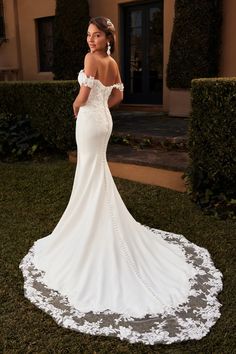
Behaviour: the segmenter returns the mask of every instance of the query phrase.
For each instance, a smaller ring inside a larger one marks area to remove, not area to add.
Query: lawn
[[[199,341],[195,340],[173,345],[157,345],[131,344],[114,337],[94,336],[78,333],[58,326],[53,319],[30,303],[23,295],[23,278],[19,267],[19,263],[34,241],[50,233],[57,223],[65,208],[69,199],[73,181],[75,166],[64,160],[59,158],[53,161],[34,162],[0,163],[0,192],[1,210],[0,214],[1,236],[1,307],[0,352],[5,354],[22,353],[35,353],[39,354],[60,353],[150,353],[223,354],[236,352],[233,339],[235,320],[233,316],[233,309],[235,301],[235,272],[234,255],[236,228],[236,223],[231,220],[222,221],[203,214],[195,205],[191,203],[187,195],[178,192],[119,179],[114,179],[125,203],[132,214],[138,221],[149,226],[185,235],[188,239],[209,250],[215,264],[222,272],[224,276],[224,287],[219,297],[222,304],[221,311],[222,315],[208,335]]]

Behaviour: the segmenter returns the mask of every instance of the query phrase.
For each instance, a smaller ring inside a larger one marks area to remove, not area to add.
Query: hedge
[[[235,211],[236,201],[236,78],[217,78],[213,79],[196,79],[192,81],[191,96],[192,94],[192,110],[190,123],[188,147],[189,145],[190,164],[187,174],[187,179],[189,183],[189,191],[193,198],[199,205],[224,216],[232,216],[236,215]]]
[[[169,60],[167,70],[167,86],[170,88],[179,88],[186,89],[191,87],[191,80],[195,78],[208,77],[213,77],[217,76],[219,62],[222,15],[222,0],[175,0],[175,16],[171,40]]]
[[[24,82],[14,81],[0,83],[0,113],[2,113],[22,116],[27,115],[31,120],[32,127],[38,130],[43,136],[48,143],[52,144],[60,150],[64,152],[76,148],[75,133],[75,121],[73,113],[72,105],[75,98],[78,93],[79,85],[73,80],[66,81],[22,81]]]

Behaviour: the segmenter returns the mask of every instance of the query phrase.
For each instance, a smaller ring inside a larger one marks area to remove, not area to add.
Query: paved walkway
[[[185,118],[170,117],[162,113],[153,112],[126,112],[112,111],[113,121],[113,136],[129,136],[135,139],[136,142],[141,141],[145,138],[150,138],[152,142],[152,146],[143,148],[127,145],[109,143],[107,152],[108,160],[112,162],[118,162],[155,167],[175,171],[184,171],[188,164],[188,153],[183,149],[177,150],[173,145],[173,149],[171,144],[186,144],[188,125],[189,120]],[[169,149],[163,149],[160,145],[164,143],[169,143]]]
[[[187,134],[189,119],[187,118],[170,117],[166,114],[155,112],[135,112],[112,111],[113,123],[113,133],[125,134],[129,134],[133,135],[137,137],[142,137],[146,136],[151,137],[154,139],[159,139],[159,141],[168,140],[172,142],[183,141],[187,141]]]
[[[160,149],[146,148],[142,149],[124,145],[116,144],[109,144],[107,151],[107,157],[109,161],[114,162],[128,163],[131,164],[147,166],[161,168],[168,170],[177,171],[182,171],[186,170],[189,160],[187,152],[183,151],[168,151]]]

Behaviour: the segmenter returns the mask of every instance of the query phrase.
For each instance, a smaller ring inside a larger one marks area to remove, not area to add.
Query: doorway
[[[123,79],[125,87],[124,103],[139,104],[162,104],[163,88],[163,0],[147,1],[139,3],[126,4],[121,6],[121,52],[123,75]]]

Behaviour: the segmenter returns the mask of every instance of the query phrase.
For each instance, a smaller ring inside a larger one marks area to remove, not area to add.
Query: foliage
[[[192,81],[192,111],[189,135],[189,150],[191,161],[187,174],[187,178],[189,185],[189,192],[194,200],[202,207],[208,211],[224,218],[229,217],[236,218],[236,116],[236,78],[220,78],[218,79],[197,79]]]
[[[112,132],[109,142],[113,144],[130,145],[132,145],[132,140],[131,142],[130,134],[124,135],[120,136],[122,135],[116,135],[113,133]]]
[[[40,132],[48,143],[63,152],[74,149],[76,145],[75,138],[75,121],[72,108],[72,104],[78,92],[78,84],[74,81],[45,81],[23,82],[19,81],[15,82],[8,82],[0,83],[0,105],[2,113],[17,115],[18,114],[26,115],[30,117],[32,127]]]
[[[53,29],[54,36],[53,37],[53,48],[54,55],[53,66],[54,80],[66,80],[73,79],[77,76],[80,69],[83,68],[83,60],[88,49],[86,41],[87,32],[87,28],[89,20],[89,8],[87,0],[70,0],[70,3],[66,0],[57,0],[54,24]]]
[[[15,115],[7,114],[0,114],[0,159],[5,160],[13,159],[23,160],[32,158],[36,152],[41,150],[47,146],[42,136],[39,132],[31,128],[30,120],[28,116]]]
[[[109,143],[113,144],[128,145],[129,145],[136,149],[142,149],[146,147],[150,147],[153,146],[152,139],[148,137],[138,138],[129,134],[125,135],[112,133],[110,138]]]
[[[167,86],[170,88],[190,88],[192,79],[196,78],[217,76],[218,70],[222,15],[222,0],[214,0],[209,1],[203,0],[175,0],[175,16],[172,35],[171,39],[169,61],[167,69]]]

